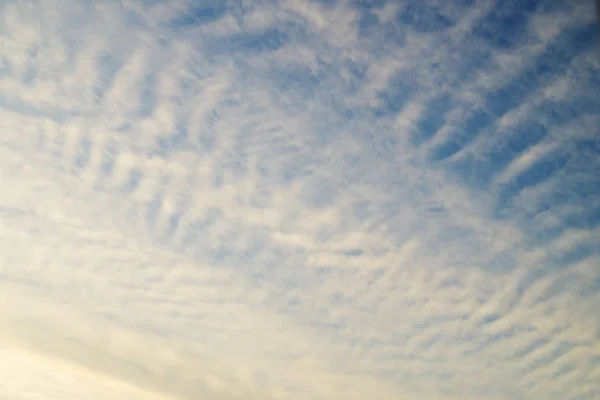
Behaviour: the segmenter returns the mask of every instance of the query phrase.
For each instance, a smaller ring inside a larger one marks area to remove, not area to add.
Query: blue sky
[[[307,0],[257,1],[39,1],[2,2],[0,15],[0,397],[12,399],[382,399],[596,399],[600,394],[600,163],[600,35],[592,2],[469,0],[447,2]]]

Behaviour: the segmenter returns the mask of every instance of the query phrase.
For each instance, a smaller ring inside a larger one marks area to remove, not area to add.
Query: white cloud
[[[0,15],[0,197],[0,395],[11,398],[320,399],[500,399],[513,398],[586,399],[598,393],[600,320],[594,307],[600,301],[596,178],[589,172],[598,162],[593,91],[596,52],[591,44],[564,45],[593,24],[590,6],[578,5],[533,13],[523,20],[521,40],[508,46],[485,30],[496,23],[492,13],[519,19],[521,12],[489,2],[446,5],[388,4],[369,10],[342,2],[288,2],[233,6],[228,10],[199,9],[189,2],[64,4],[48,1],[2,5]],[[546,129],[539,142],[532,139],[532,126]],[[195,14],[198,20],[183,27],[173,23]],[[562,29],[547,28],[556,19]]]

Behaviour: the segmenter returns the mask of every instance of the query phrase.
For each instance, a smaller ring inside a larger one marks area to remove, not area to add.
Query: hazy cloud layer
[[[387,2],[381,1],[38,1],[0,3],[0,397],[13,399],[600,399],[600,173],[600,37],[592,1],[518,1]]]

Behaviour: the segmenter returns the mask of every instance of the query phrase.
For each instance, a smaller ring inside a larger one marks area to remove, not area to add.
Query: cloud
[[[4,4],[0,9],[0,292],[1,394],[13,398],[154,398],[419,399],[594,398],[600,391],[600,324],[595,307],[600,299],[598,178],[592,173],[598,165],[597,32],[591,4],[477,2],[376,4],[345,2],[209,3],[179,2],[64,4],[49,1]]]

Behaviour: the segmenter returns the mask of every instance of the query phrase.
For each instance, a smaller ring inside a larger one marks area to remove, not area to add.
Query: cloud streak
[[[501,1],[463,1],[446,4],[290,1],[245,3],[149,2],[58,3],[49,1],[4,4],[0,9],[0,344],[0,394],[13,398],[328,399],[504,399],[513,398],[592,399],[600,393],[600,322],[595,308],[600,300],[598,167],[598,33],[591,4],[529,1],[520,6]]]

